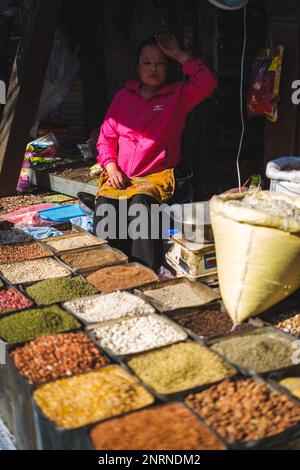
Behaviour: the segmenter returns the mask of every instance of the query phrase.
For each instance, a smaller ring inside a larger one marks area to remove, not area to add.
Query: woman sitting
[[[94,221],[94,231],[97,236],[108,239],[110,245],[120,249],[128,255],[131,260],[138,261],[157,271],[162,260],[162,244],[160,238],[151,236],[151,226],[154,222],[151,218],[151,210],[154,204],[161,204],[176,199],[176,178],[182,174],[181,149],[181,140],[187,115],[197,104],[211,96],[216,87],[215,74],[208,69],[200,58],[192,57],[182,50],[173,35],[158,35],[142,43],[138,51],[137,66],[138,78],[130,82],[114,96],[102,125],[97,145],[99,154],[97,160],[104,170],[100,178]],[[144,235],[137,238],[128,233],[124,234],[124,223],[127,228],[130,224],[136,203],[142,206],[147,215],[147,228],[140,227]],[[189,81],[178,81],[174,83],[168,83],[168,58],[174,59],[182,65],[183,72],[189,77]],[[119,233],[122,224],[123,235]],[[114,212],[117,216],[112,221]]]

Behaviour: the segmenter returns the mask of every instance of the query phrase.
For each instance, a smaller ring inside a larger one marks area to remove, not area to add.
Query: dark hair
[[[157,46],[159,47],[157,42],[154,36],[151,36],[140,43],[140,45],[138,46],[136,58],[136,63],[138,66],[140,58],[143,49],[148,46]]]

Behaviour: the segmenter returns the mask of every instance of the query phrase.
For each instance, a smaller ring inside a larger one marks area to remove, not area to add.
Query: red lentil
[[[93,342],[86,334],[81,332],[77,333],[66,333],[44,336],[25,344],[24,346],[17,348],[10,354],[17,368],[22,376],[31,383],[37,384],[58,379],[62,377],[87,372],[91,370],[100,368],[108,363],[108,359],[102,355],[97,347]]]
[[[7,312],[21,309],[30,307],[32,304],[30,300],[26,298],[23,294],[14,289],[10,288],[11,289],[4,289],[0,290],[0,315]]]

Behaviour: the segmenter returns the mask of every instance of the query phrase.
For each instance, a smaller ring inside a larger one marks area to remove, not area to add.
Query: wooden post
[[[0,126],[0,196],[7,196],[15,193],[18,180],[30,131],[34,123],[36,117],[53,42],[56,27],[61,4],[61,0],[36,0],[28,13],[29,17],[25,21],[10,80],[7,99]]]
[[[216,157],[217,153],[216,118],[216,98],[215,95],[197,106],[193,109],[188,118],[184,136],[183,157],[195,174],[194,191],[194,200],[196,201],[209,199],[214,193],[216,182],[216,166],[217,162]],[[208,2],[193,2],[194,26],[194,54],[203,59],[208,66],[212,67],[215,50],[214,49],[217,40],[216,11]]]

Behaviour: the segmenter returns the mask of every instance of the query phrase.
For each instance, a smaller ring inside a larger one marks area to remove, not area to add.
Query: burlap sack
[[[290,204],[296,211],[286,211],[273,215],[271,211],[261,210],[258,208],[245,207],[240,204],[249,193],[227,194],[213,197],[210,204],[211,218],[215,241],[220,289],[225,306],[234,322],[239,323],[262,312],[289,295],[300,287],[300,213],[300,196],[294,197],[266,191],[258,191],[254,193],[259,205],[261,200],[269,202],[275,206],[281,202]]]

